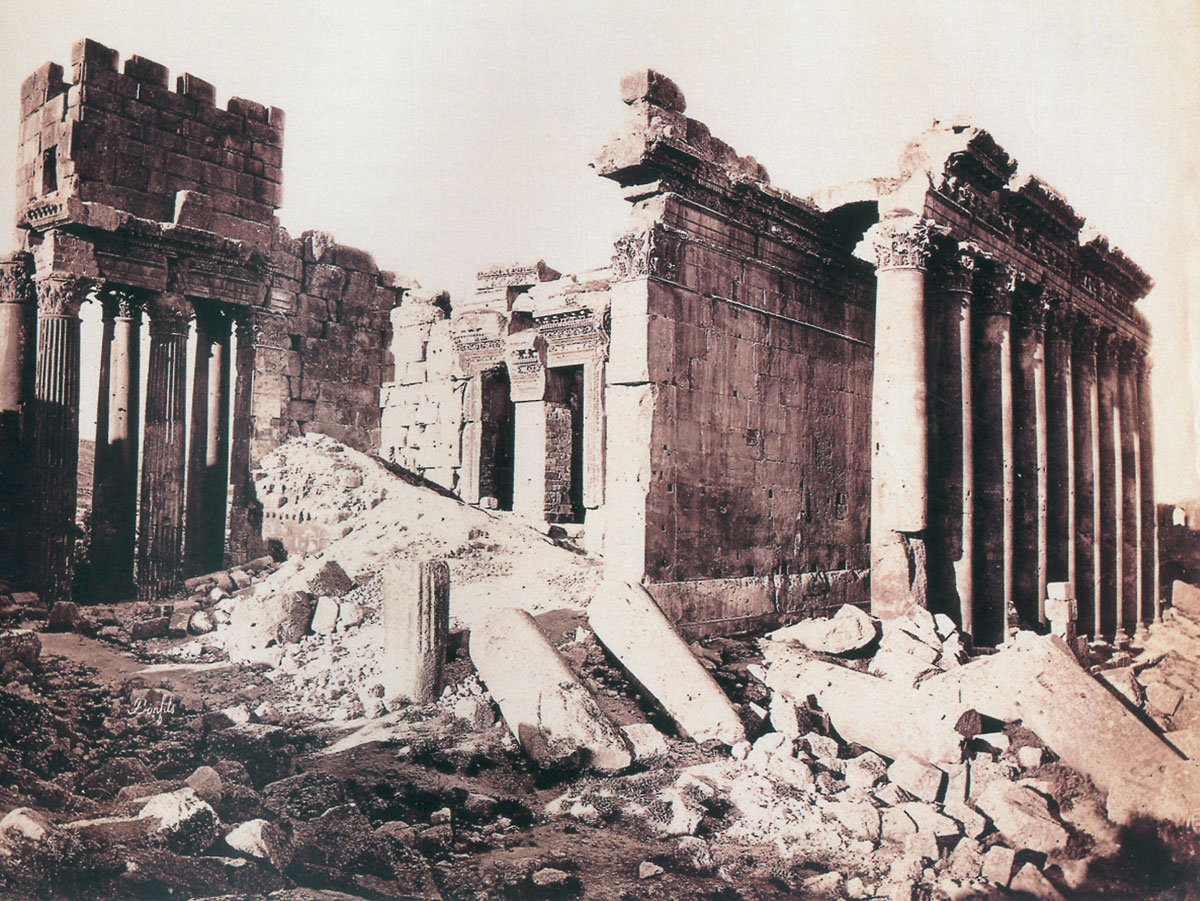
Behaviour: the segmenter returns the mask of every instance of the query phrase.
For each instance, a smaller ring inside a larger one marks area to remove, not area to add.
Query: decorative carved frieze
[[[643,277],[655,277],[670,281],[677,280],[677,264],[665,251],[665,233],[660,225],[646,230],[630,232],[618,238],[614,245],[615,253],[612,259],[613,281],[625,281]]]
[[[880,221],[871,227],[867,234],[875,250],[877,270],[898,269],[911,269],[926,270],[931,252],[930,238],[934,223],[930,220],[914,217],[897,217]]]
[[[52,276],[36,281],[36,287],[39,318],[60,317],[73,318],[78,316],[80,307],[95,284],[94,280],[82,277],[73,276],[63,277]]]
[[[497,311],[484,310],[468,312],[451,320],[450,325],[451,342],[459,358],[459,367],[468,376],[505,362],[505,337],[509,321]]]
[[[533,329],[506,336],[506,359],[510,380],[510,393],[513,401],[518,402],[544,399],[546,382],[546,344],[544,339]]]
[[[572,365],[591,361],[603,357],[606,349],[606,339],[602,323],[602,313],[581,305],[572,305],[554,310],[533,314],[539,332],[546,341],[548,365]]]

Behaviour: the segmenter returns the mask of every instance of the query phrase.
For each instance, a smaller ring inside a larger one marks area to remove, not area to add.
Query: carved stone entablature
[[[1015,219],[1011,212],[1001,207],[997,201],[997,193],[981,189],[966,179],[955,175],[949,175],[945,180],[939,192],[975,219],[985,223],[1003,235],[1012,235],[1016,228]]]
[[[871,227],[866,236],[874,247],[878,270],[909,269],[926,270],[931,252],[931,231],[935,227],[933,221],[914,216],[905,216],[882,220]]]
[[[458,356],[459,367],[465,375],[472,375],[503,363],[505,359],[505,337],[508,327],[508,319],[499,313],[491,310],[478,310],[467,312],[453,318],[450,323],[450,335],[452,344]]]
[[[515,263],[495,266],[479,271],[476,276],[476,289],[480,294],[502,288],[525,288],[561,277],[561,273],[548,266],[544,261],[540,260],[533,263]]]
[[[192,304],[181,294],[170,292],[162,292],[150,296],[146,306],[149,317],[149,327],[152,335],[187,335],[189,320],[193,314]]]
[[[1016,269],[1004,262],[988,262],[980,266],[974,285],[975,310],[981,315],[1012,315],[1014,298],[1021,277]]]
[[[551,366],[574,365],[602,359],[606,351],[606,343],[602,323],[602,312],[583,305],[571,305],[533,314],[538,331],[545,340],[547,351],[547,364]]]
[[[674,282],[678,276],[676,263],[664,250],[664,231],[660,225],[647,229],[628,233],[618,238],[614,245],[615,252],[612,258],[612,281],[626,281],[644,277],[655,277]]]
[[[30,304],[35,302],[36,294],[32,275],[34,270],[32,255],[19,253],[9,259],[0,261],[0,303]]]
[[[1080,259],[1085,271],[1084,279],[1091,284],[1090,291],[1108,306],[1128,315],[1134,303],[1146,294],[1153,285],[1153,280],[1118,248],[1110,246],[1107,238],[1089,229],[1080,238]]]
[[[125,287],[106,284],[100,293],[100,297],[105,317],[125,319],[140,321],[145,303],[145,298],[142,293]]]
[[[248,336],[255,347],[279,349],[287,349],[290,345],[287,321],[282,315],[263,309],[253,309],[249,311],[248,322],[250,334]],[[242,340],[245,319],[238,322],[237,330],[238,340]]]
[[[963,130],[972,135],[965,148],[950,155],[946,161],[945,174],[981,187],[986,190],[995,190],[1005,185],[1016,171],[1018,164],[995,140],[987,130],[966,126],[950,126],[955,131]]]
[[[78,316],[80,307],[95,285],[95,281],[88,278],[72,276],[64,277],[53,276],[37,280],[36,287],[39,317],[45,318],[54,317],[72,318]]]
[[[546,342],[536,330],[530,329],[506,336],[506,351],[505,356],[511,384],[510,391],[511,397],[514,402],[541,400],[545,398],[546,378]]]

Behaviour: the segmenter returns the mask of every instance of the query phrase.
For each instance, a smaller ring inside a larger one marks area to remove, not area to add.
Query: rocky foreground
[[[339,536],[314,554],[281,563],[269,557],[189,583],[188,592],[157,605],[40,609],[33,597],[7,594],[0,612],[12,627],[0,635],[0,888],[3,897],[472,898],[782,898],[1194,897],[1200,872],[1191,803],[1200,708],[1200,594],[1178,585],[1167,620],[1126,651],[1096,645],[1079,661],[1058,638],[1021,633],[999,653],[976,655],[948,620],[918,610],[883,625],[853,607],[764,636],[710,639],[687,646],[632,614],[618,637],[603,612],[635,590],[589,583],[595,563],[513,523],[484,514],[434,549],[452,561],[455,620],[443,696],[423,707],[389,695],[382,670],[380,570],[412,549],[382,539],[416,532],[413,486],[394,479],[379,502],[338,523]],[[529,598],[535,621],[502,612],[520,592],[488,598],[484,547],[513,543],[549,560],[542,572],[549,584],[591,585],[599,601],[553,610],[544,594]],[[545,653],[566,675],[534,686]],[[632,637],[641,627],[655,644],[649,663]],[[560,556],[579,571],[565,583],[552,573]],[[527,689],[538,701],[532,714],[521,707]]]

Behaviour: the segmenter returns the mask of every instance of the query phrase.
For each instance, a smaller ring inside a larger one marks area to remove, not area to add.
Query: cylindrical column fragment
[[[197,312],[196,343],[192,396],[192,410],[188,474],[185,555],[187,575],[193,575],[221,568],[225,539],[226,501],[229,473],[230,341],[231,322],[220,309],[208,305]]]
[[[36,296],[32,279],[32,259],[25,253],[0,262],[0,577],[18,581],[23,574],[24,555],[19,550],[25,530],[20,523],[26,520],[28,508],[28,459],[23,447],[25,409],[32,396],[31,366],[35,325]]]
[[[1060,297],[1051,297],[1045,344],[1046,356],[1047,466],[1047,582],[1070,582],[1071,596],[1075,597],[1075,478],[1073,382],[1071,356],[1071,330],[1075,316]]]
[[[1014,309],[1013,407],[1014,479],[1014,498],[1013,603],[1020,620],[1025,626],[1045,622],[1044,607],[1047,579],[1047,465],[1048,443],[1046,411],[1045,299],[1038,288],[1019,291]]]
[[[1075,325],[1072,364],[1075,441],[1076,501],[1076,542],[1074,551],[1076,562],[1076,590],[1079,629],[1097,639],[1102,631],[1100,625],[1101,595],[1099,583],[1100,549],[1100,493],[1098,481],[1100,464],[1099,425],[1099,396],[1096,346],[1098,331],[1092,323],[1081,317]]]
[[[512,608],[499,609],[471,631],[470,656],[488,690],[499,706],[505,721],[526,752],[542,767],[589,767],[614,773],[631,765],[632,754],[619,729],[605,716],[593,696],[577,678],[527,612]]]
[[[443,560],[434,560],[392,566],[384,570],[382,618],[384,630],[384,684],[390,693],[406,697],[420,705],[436,700],[442,691],[449,622],[449,567]]]
[[[1122,468],[1123,464],[1121,445],[1122,422],[1119,398],[1119,372],[1117,339],[1114,332],[1103,331],[1098,344],[1099,460],[1098,484],[1100,500],[1099,617],[1100,634],[1120,641],[1123,592],[1122,570],[1123,566]]]

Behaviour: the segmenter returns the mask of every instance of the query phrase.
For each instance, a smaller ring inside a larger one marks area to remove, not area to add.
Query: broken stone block
[[[310,771],[274,782],[264,787],[261,793],[264,805],[269,810],[278,815],[300,820],[310,820],[319,816],[327,810],[345,802],[345,793],[340,779],[321,771]]]
[[[223,790],[223,781],[218,773],[214,768],[207,766],[200,766],[186,779],[186,784],[193,789],[200,798],[211,805],[216,806],[220,804]]]
[[[338,612],[337,629],[341,631],[360,625],[365,617],[365,609],[359,604],[352,601],[343,601],[338,606]]]
[[[87,796],[103,800],[114,798],[119,790],[127,785],[145,783],[154,781],[154,775],[142,761],[135,758],[120,757],[110,759],[81,780],[79,790]]]
[[[329,596],[320,596],[317,601],[311,624],[312,631],[316,634],[328,634],[333,632],[337,622],[338,614],[338,603]]]
[[[887,770],[888,780],[913,796],[928,801],[936,801],[941,791],[947,775],[936,767],[907,755],[895,759]]]
[[[1044,749],[1034,746],[1023,746],[1017,750],[1017,755],[1018,761],[1022,768],[1027,769],[1033,769],[1042,766],[1045,761],[1045,753]]]
[[[1058,890],[1042,873],[1033,863],[1026,863],[1011,880],[1009,887],[1014,893],[1043,901],[1065,901],[1064,897]]]
[[[1115,691],[1135,708],[1142,708],[1144,701],[1143,692],[1141,686],[1135,678],[1132,665],[1103,670],[1097,674],[1097,677]]]
[[[871,789],[883,779],[887,772],[887,763],[876,753],[868,751],[844,762],[843,776],[848,788]]]
[[[470,636],[470,655],[483,682],[500,709],[505,722],[526,753],[544,767],[587,765],[603,771],[618,771],[631,765],[632,755],[624,737],[601,710],[589,691],[581,684],[529,614],[511,607],[494,612],[482,626],[473,629]]]
[[[908,836],[917,833],[917,825],[901,807],[889,807],[882,812],[881,823],[881,834],[883,839],[890,842],[903,843]]]
[[[971,741],[972,748],[976,750],[982,750],[996,755],[1005,753],[1010,748],[1010,739],[1004,732],[994,732],[992,733],[981,733],[974,736]]]
[[[270,822],[262,819],[254,819],[238,825],[225,836],[224,841],[233,849],[251,858],[268,862],[273,868],[280,872],[284,871],[292,861],[293,850],[290,840],[281,828]]]
[[[980,811],[990,818],[1002,835],[1015,846],[1049,854],[1063,850],[1070,835],[1051,812],[1046,798],[1032,789],[1022,785],[996,780],[989,784],[979,795],[976,804]]]
[[[243,598],[231,608],[226,645],[231,655],[242,661],[248,658],[251,651],[264,649],[269,646],[293,643],[308,634],[315,605],[313,597],[306,592],[286,592],[267,596]]]
[[[79,630],[83,623],[83,618],[78,605],[72,602],[60,601],[54,604],[49,613],[47,621],[47,631],[56,632],[70,632]]]
[[[625,75],[621,78],[620,92],[622,101],[627,104],[632,104],[643,100],[667,110],[680,113],[685,111],[686,103],[683,93],[671,79],[651,69],[640,69]]]
[[[131,640],[146,640],[154,638],[165,637],[168,633],[170,622],[170,616],[164,616],[134,621],[129,627],[129,632]]]
[[[833,816],[846,830],[850,835],[857,839],[874,843],[879,841],[881,836],[881,816],[879,810],[867,801],[834,801],[826,804],[824,809]]]
[[[1012,876],[1016,856],[1015,851],[1002,845],[994,845],[985,852],[981,869],[981,876],[994,884],[1004,887],[1008,886]]]
[[[702,667],[644,588],[613,580],[605,580],[588,609],[589,624],[597,637],[639,684],[654,697],[689,737],[696,741],[716,739],[728,746],[745,739],[745,730],[732,704],[710,674]]]
[[[171,849],[183,854],[194,854],[205,850],[214,843],[219,833],[219,821],[215,810],[190,787],[158,795],[147,800],[138,815],[138,819],[151,821],[150,838],[164,841]]]
[[[827,765],[838,759],[839,745],[835,739],[812,732],[806,734],[800,739],[802,746],[806,747],[813,757]]]
[[[1181,691],[1162,682],[1151,682],[1144,687],[1145,696],[1147,703],[1164,716],[1173,716],[1179,708],[1184,696]]]
[[[978,843],[971,839],[964,839],[957,844],[949,856],[947,870],[952,877],[963,881],[979,878],[983,863],[983,853]]]
[[[940,845],[947,846],[954,844],[963,833],[961,824],[954,819],[939,812],[933,803],[922,802],[908,802],[900,805],[899,809],[903,810],[916,825],[918,832],[927,832],[932,834]]]
[[[861,609],[852,605],[844,605],[829,619],[808,619],[769,633],[766,637],[772,641],[792,642],[813,651],[835,655],[848,654],[866,647],[877,636],[877,628],[873,619]]]
[[[639,763],[663,759],[669,754],[669,746],[665,738],[654,726],[648,723],[631,723],[620,728],[633,751],[634,760]]]
[[[339,563],[332,559],[326,561],[318,573],[310,581],[307,587],[309,592],[316,596],[325,596],[336,599],[347,593],[354,586],[354,582],[349,577]]]
[[[643,861],[639,864],[638,875],[638,880],[644,880],[654,878],[660,876],[664,871],[662,867],[650,861]]]
[[[763,642],[768,686],[800,703],[813,695],[843,740],[860,744],[887,758],[909,756],[932,763],[957,763],[962,760],[964,737],[943,719],[948,710],[961,710],[963,705],[953,704],[943,706],[919,692],[890,681],[844,667],[805,658],[797,651],[774,642]]]
[[[19,663],[28,669],[33,670],[37,667],[42,647],[40,639],[35,632],[25,629],[16,629],[0,632],[0,667],[12,661]]]

